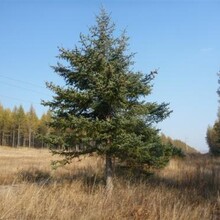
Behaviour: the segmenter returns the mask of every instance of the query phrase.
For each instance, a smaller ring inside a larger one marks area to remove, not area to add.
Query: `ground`
[[[57,159],[51,155],[48,149],[16,148],[0,147],[0,219],[20,219],[24,220],[37,219],[54,220],[58,219],[63,220],[78,220],[87,219],[91,220],[108,219],[146,219],[153,220],[158,219],[167,220],[220,219],[220,196],[219,192],[220,184],[220,159],[201,155],[188,157],[184,159],[173,159],[167,167],[160,171],[156,171],[155,174],[141,179],[135,178],[128,172],[124,175],[117,175],[114,179],[115,187],[111,196],[106,196],[103,178],[103,162],[102,158],[95,157],[87,157],[75,160],[72,164],[56,170],[51,169],[51,161]]]

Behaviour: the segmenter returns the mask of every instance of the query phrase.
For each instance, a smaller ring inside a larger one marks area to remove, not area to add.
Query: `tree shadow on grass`
[[[57,184],[70,184],[76,182],[80,182],[88,192],[93,191],[100,186],[104,186],[105,184],[104,178],[103,175],[98,174],[94,172],[91,172],[90,168],[88,170],[84,168],[82,169],[78,169],[73,172],[63,173],[61,173],[57,175],[53,175],[51,172],[43,170],[40,169],[35,167],[31,167],[26,170],[22,170],[18,172],[17,177],[18,175],[18,180],[23,182],[32,183],[39,185],[51,185],[56,183]]]
[[[138,167],[134,167],[118,164],[117,164],[114,169],[114,171],[115,177],[116,177],[123,180],[128,181],[131,183],[136,183],[142,181],[147,181],[150,177],[154,175],[154,173],[153,172],[149,170],[145,170]]]
[[[105,184],[105,180],[103,175],[93,172],[91,172],[91,170],[82,169],[78,169],[73,172],[72,174],[71,172],[62,174],[57,177],[53,178],[54,181],[56,181],[56,183],[66,183],[81,182],[83,187],[84,185],[88,190],[93,189],[100,186],[104,186]]]
[[[18,176],[18,180],[21,181],[31,183],[35,183],[40,185],[49,184],[50,184],[52,178],[50,172],[39,169],[35,167],[31,167],[26,170],[20,170],[17,175]]]

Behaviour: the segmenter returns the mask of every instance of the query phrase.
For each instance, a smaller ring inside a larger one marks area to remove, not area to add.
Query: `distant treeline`
[[[162,142],[168,144],[166,143],[170,143],[176,147],[181,149],[184,153],[188,154],[192,154],[199,153],[196,149],[188,145],[184,142],[180,140],[176,139],[172,139],[171,137],[165,136],[163,133],[161,136]]]
[[[44,140],[51,132],[51,128],[48,127],[48,123],[51,119],[51,115],[49,111],[41,116],[40,119],[37,115],[35,110],[33,106],[30,107],[29,111],[25,112],[23,106],[16,107],[12,110],[4,107],[0,103],[0,146],[7,146],[18,147],[22,146],[27,147],[48,147]],[[180,140],[175,140],[162,134],[161,137],[163,143],[170,143],[176,147],[182,149],[186,153],[199,153],[195,149],[188,145],[184,142]]]
[[[18,147],[22,146],[27,147],[47,147],[44,141],[44,137],[49,134],[50,130],[47,124],[50,120],[50,113],[43,114],[41,118],[38,117],[32,105],[29,110],[30,111],[25,112],[23,106],[16,107],[12,110],[5,108],[0,104],[0,146],[7,146]]]

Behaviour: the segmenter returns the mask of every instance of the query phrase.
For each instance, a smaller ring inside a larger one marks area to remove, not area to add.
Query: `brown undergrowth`
[[[87,157],[80,161],[76,160],[71,164],[65,167],[54,170],[51,169],[50,164],[53,159],[58,159],[52,157],[48,150],[44,149],[40,150],[35,149],[23,148],[16,149],[4,147],[0,147],[0,219],[20,219],[24,220],[35,219],[49,219],[53,220],[60,219],[64,220],[81,219],[120,219],[148,219],[152,220],[157,219],[171,220],[216,219],[220,219],[220,197],[219,193],[220,179],[220,159],[199,155],[201,156],[188,157],[182,160],[173,159],[166,168],[146,178],[138,178],[129,174],[123,176],[117,175],[114,180],[115,187],[111,197],[106,197],[103,176],[103,162],[101,158],[93,157]]]

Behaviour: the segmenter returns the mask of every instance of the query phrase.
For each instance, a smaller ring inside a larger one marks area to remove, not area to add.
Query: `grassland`
[[[15,219],[24,220],[41,219],[80,220],[85,219],[94,220],[104,219],[130,219],[169,220],[220,219],[220,159],[204,156],[198,156],[188,157],[183,160],[172,160],[166,168],[145,179],[134,179],[131,175],[115,176],[115,188],[111,196],[106,196],[102,170],[104,165],[101,158],[93,157],[86,157],[80,161],[76,160],[71,164],[57,170],[52,170],[50,166],[51,160],[55,159],[51,155],[47,149],[40,150],[25,148],[20,148],[16,149],[4,147],[0,147],[0,219],[6,219],[11,220]]]

